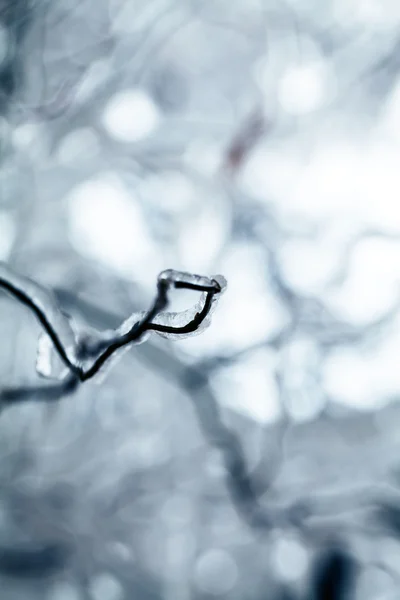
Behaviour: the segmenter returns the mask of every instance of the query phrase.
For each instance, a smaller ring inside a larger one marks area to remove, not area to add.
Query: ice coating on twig
[[[201,334],[204,330],[208,328],[211,322],[211,318],[214,312],[221,294],[226,289],[226,280],[221,276],[217,276],[211,279],[194,275],[190,279],[185,282],[195,286],[200,285],[209,288],[211,291],[216,289],[215,283],[219,286],[219,292],[203,292],[198,302],[192,307],[184,311],[178,312],[167,312],[161,313],[152,321],[156,325],[160,325],[168,328],[168,330],[156,330],[157,333],[163,337],[173,340],[184,339],[192,336]],[[186,285],[181,287],[187,287]]]
[[[132,314],[117,330],[100,332],[89,328],[78,330],[70,318],[59,309],[51,293],[29,279],[15,274],[7,265],[0,265],[0,286],[32,310],[44,330],[39,339],[36,366],[38,374],[44,377],[64,381],[69,374],[82,382],[95,376],[100,372],[104,375],[104,366],[113,363],[129,345],[142,343],[147,340],[152,331],[169,339],[180,339],[199,334],[207,328],[219,297],[226,287],[226,280],[221,275],[211,278],[170,269],[162,272],[157,279],[157,294],[150,310]],[[190,309],[180,312],[169,312],[165,310],[168,304],[168,292],[171,287],[202,292],[199,301]]]
[[[218,291],[218,287],[226,287],[226,281],[222,276],[218,276],[211,278],[185,272],[176,271],[172,269],[169,269],[164,271],[160,274],[158,279],[161,280],[166,281],[177,288],[193,289],[206,292],[207,291],[213,292]],[[223,279],[223,286],[218,282],[217,278]]]
[[[36,371],[41,377],[61,381],[65,380],[69,373],[70,369],[61,358],[50,336],[46,333],[42,333],[39,337],[37,349],[36,364]],[[66,349],[72,363],[77,371],[85,369],[88,357],[84,353],[85,349],[89,344],[92,348],[97,343],[104,338],[104,334],[91,329],[79,329],[76,323],[69,316],[64,315],[69,322],[71,331],[73,332],[73,340],[70,346]],[[93,358],[90,354],[90,363],[93,363]]]
[[[178,312],[163,311],[154,317],[150,329],[162,337],[174,340],[183,339],[202,333],[210,324],[212,315],[216,307],[220,296],[225,290],[227,284],[225,278],[220,275],[210,278],[171,270],[160,273],[159,279],[167,282],[176,288],[181,288],[197,290],[209,290],[202,293],[199,300],[194,306],[184,311]],[[115,331],[119,336],[128,333],[134,324],[143,319],[148,314],[144,311],[139,313],[134,313]],[[148,333],[143,341],[148,338]],[[194,320],[198,314],[198,319]]]
[[[75,335],[70,318],[61,311],[52,293],[29,278],[17,274],[5,263],[0,262],[0,286],[32,310],[40,323],[48,333],[44,335],[49,339],[42,338],[40,343],[39,372],[44,374],[51,366],[46,364],[48,348],[51,341],[51,346],[57,349],[58,354],[65,365],[71,367],[76,361],[73,351],[75,344]]]
[[[36,371],[41,377],[62,380],[68,375],[68,368],[61,360],[55,350],[54,345],[48,334],[41,334],[39,337],[37,349],[36,367]]]

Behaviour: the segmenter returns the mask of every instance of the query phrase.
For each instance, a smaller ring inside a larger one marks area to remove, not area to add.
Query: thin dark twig
[[[0,286],[31,310],[51,340],[60,358],[72,375],[71,382],[77,380],[83,382],[93,377],[116,351],[129,344],[140,341],[145,333],[153,331],[164,334],[181,335],[196,332],[211,311],[213,297],[223,291],[220,283],[216,280],[175,271],[170,269],[161,273],[158,278],[156,297],[149,311],[130,328],[128,332],[120,334],[110,340],[104,341],[89,350],[87,348],[85,358],[96,358],[86,370],[80,361],[71,358],[57,331],[56,326],[46,312],[46,303],[50,306],[50,298],[39,285],[25,278],[15,275],[7,266],[2,266],[0,273]],[[168,293],[171,287],[200,291],[206,294],[203,308],[186,324],[182,326],[176,326],[168,324],[162,322],[162,317],[169,317],[163,312],[168,305]],[[65,320],[65,315],[56,307],[57,317]],[[79,343],[75,353],[77,357],[82,352],[83,348],[79,348]],[[153,322],[157,317],[161,322]],[[36,292],[39,298],[34,298]],[[71,389],[67,383],[68,392]]]
[[[79,369],[71,362],[65,349],[60,339],[49,320],[45,312],[30,295],[28,292],[24,291],[23,286],[19,287],[14,281],[11,281],[0,275],[0,286],[31,310],[50,338],[54,345],[54,346],[65,365],[75,374],[79,377]],[[23,283],[23,278],[21,278],[21,282]]]
[[[180,327],[172,327],[160,324],[150,324],[148,328],[156,332],[183,334],[194,333],[200,326],[208,314],[210,310],[213,296],[216,292],[207,292],[207,294],[203,309],[199,312],[197,312],[191,321],[185,325]]]

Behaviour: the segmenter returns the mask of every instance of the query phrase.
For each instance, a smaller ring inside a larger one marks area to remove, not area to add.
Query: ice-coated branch
[[[65,378],[67,374],[78,381],[83,382],[95,376],[117,351],[129,345],[143,342],[152,331],[167,338],[177,339],[199,333],[207,327],[217,300],[226,287],[226,281],[221,275],[210,278],[177,271],[171,269],[164,271],[158,276],[156,297],[150,309],[146,312],[134,313],[116,330],[105,332],[92,332],[83,334],[78,332],[70,317],[60,310],[51,292],[29,279],[17,274],[5,264],[0,264],[0,287],[30,309],[39,322],[44,331],[39,342],[37,369],[42,376],[55,378],[50,365],[54,352],[65,368],[61,378]],[[202,292],[199,302],[191,309],[178,313],[166,312],[169,301],[169,292],[171,288],[192,290]]]

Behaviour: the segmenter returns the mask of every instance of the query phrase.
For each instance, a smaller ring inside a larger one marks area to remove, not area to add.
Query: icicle
[[[0,286],[32,310],[47,333],[41,335],[39,341],[37,364],[38,373],[42,376],[62,379],[62,373],[66,371],[61,367],[62,362],[69,370],[75,362],[73,351],[75,340],[74,331],[69,317],[60,310],[52,293],[28,278],[17,274],[4,263],[0,263]],[[57,358],[55,351],[53,356],[53,348],[57,344]],[[53,339],[50,339],[49,330],[53,335]],[[56,368],[53,373],[53,364]]]
[[[37,351],[36,366],[36,371],[41,377],[45,378],[61,380],[65,378],[69,371],[67,367],[62,362],[59,356],[54,349],[54,345],[50,337],[44,333],[39,336]]]

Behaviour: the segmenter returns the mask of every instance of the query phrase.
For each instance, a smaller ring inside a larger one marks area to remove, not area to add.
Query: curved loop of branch
[[[0,286],[31,310],[41,325],[51,345],[71,375],[79,381],[83,382],[93,377],[114,354],[118,350],[128,345],[144,341],[145,334],[153,332],[168,338],[179,338],[199,333],[207,326],[217,298],[225,290],[226,282],[222,276],[211,278],[176,271],[171,269],[164,271],[158,276],[156,297],[150,309],[146,312],[134,314],[128,319],[114,332],[99,334],[100,340],[91,344],[87,338],[78,339],[70,318],[59,309],[51,293],[29,279],[16,274],[6,264],[0,264]],[[171,288],[192,290],[202,292],[201,300],[194,308],[178,313],[165,312],[169,302],[168,293]]]

